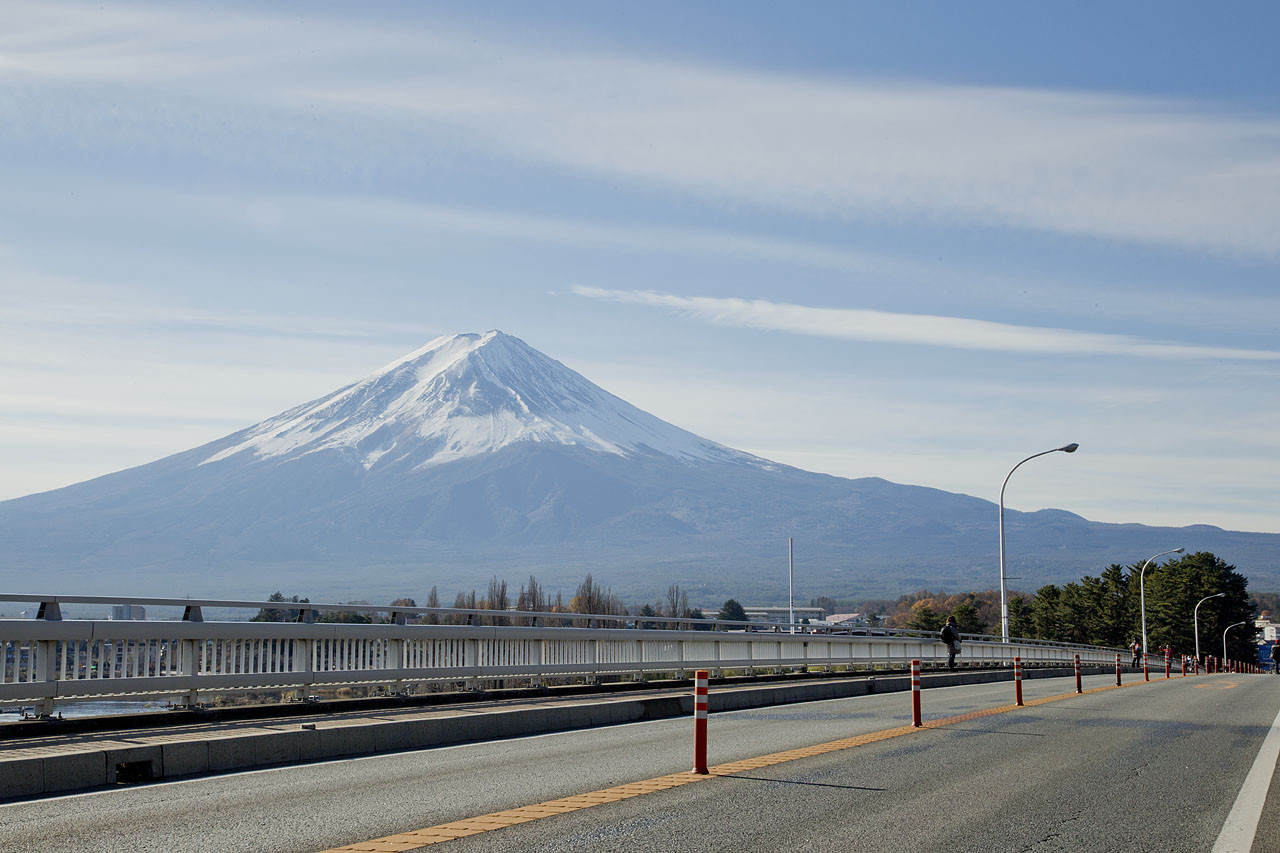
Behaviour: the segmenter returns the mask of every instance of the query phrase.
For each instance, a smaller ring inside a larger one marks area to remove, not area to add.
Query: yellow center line
[[[828,742],[709,767],[708,775],[681,772],[586,793],[501,811],[335,848],[323,853],[401,853],[467,836],[490,832],[504,827],[550,817],[721,777],[729,777],[748,771],[874,743],[911,734],[1017,710],[1019,706],[1010,704],[954,716],[927,721],[923,727],[901,726]],[[1025,701],[1023,706],[1031,707],[1069,699],[1081,694],[1071,692]],[[1118,689],[1116,684],[1084,690],[1084,695]],[[1159,679],[1148,682],[1136,681],[1121,685],[1126,688],[1167,681]]]

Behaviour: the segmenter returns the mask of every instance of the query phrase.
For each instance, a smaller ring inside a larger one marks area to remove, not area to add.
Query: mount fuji
[[[845,597],[891,594],[917,587],[989,588],[995,576],[996,507],[986,500],[873,478],[845,479],[790,468],[704,439],[632,406],[515,337],[495,331],[442,337],[345,388],[198,448],[68,487],[0,503],[0,584],[11,590],[257,597],[278,589],[318,598],[418,596],[435,584],[445,591],[481,586],[494,575],[516,582],[534,573],[546,587],[572,588],[587,571],[625,596],[653,599],[675,581],[698,602],[784,600],[786,537],[797,541],[798,595]],[[1026,565],[1009,565],[1020,589],[1078,578],[1114,562],[1131,562],[1177,543],[1218,554],[1267,587],[1280,580],[1280,535],[1231,532],[1205,526],[1178,529],[1094,523],[1058,509],[1031,513],[1006,512],[1007,532]]]

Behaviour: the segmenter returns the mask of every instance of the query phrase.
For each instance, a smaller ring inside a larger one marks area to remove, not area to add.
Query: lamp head
[[[1174,549],[1171,553],[1183,553],[1185,552],[1185,548],[1183,547],[1179,547]]]
[[[1073,453],[1078,449],[1079,445],[1078,443],[1071,443],[1067,445],[1057,449],[1067,453]]]
[[[1226,593],[1225,592],[1221,592],[1209,597],[1214,598],[1225,597]]]

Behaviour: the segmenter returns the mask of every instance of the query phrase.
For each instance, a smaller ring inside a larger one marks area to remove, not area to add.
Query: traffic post
[[[1116,677],[1116,686],[1118,687],[1122,686],[1121,663],[1121,654],[1117,653],[1115,657],[1116,663],[1116,667],[1115,671]]]
[[[1082,694],[1081,668],[1080,657],[1077,653],[1074,657],[1074,671],[1076,687],[1076,694]]]
[[[1015,704],[1018,706],[1023,706],[1022,686],[1021,682],[1022,678],[1022,668],[1020,656],[1014,656],[1014,663]]]
[[[709,672],[704,670],[696,670],[695,677],[694,708],[695,723],[694,766],[691,772],[703,775],[709,775],[707,764],[707,726],[709,691]]]
[[[920,692],[921,688],[920,675],[920,660],[914,658],[911,662],[911,685],[912,707],[912,727],[922,727],[922,717]]]
[[[1165,675],[1166,679],[1171,678],[1171,657],[1172,653],[1170,648],[1166,647],[1165,652]]]

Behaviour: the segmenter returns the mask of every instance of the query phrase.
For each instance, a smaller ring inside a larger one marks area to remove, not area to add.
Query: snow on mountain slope
[[[359,381],[326,396],[290,410],[231,437],[231,443],[200,463],[205,464],[252,452],[259,459],[289,459],[324,450],[336,450],[351,457],[366,469],[388,466],[418,469],[488,453],[523,442],[574,445],[617,456],[656,453],[686,461],[714,461],[770,467],[767,461],[699,437],[632,406],[515,337],[496,331],[441,337]]]

